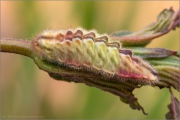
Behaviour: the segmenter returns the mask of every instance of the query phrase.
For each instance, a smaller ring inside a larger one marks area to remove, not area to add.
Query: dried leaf
[[[176,97],[175,98],[171,90],[172,89],[169,89],[171,94],[171,104],[168,105],[169,112],[166,114],[166,119],[167,119],[170,120],[168,119],[179,120],[180,118],[180,103]]]
[[[120,97],[121,101],[125,103],[129,104],[132,109],[142,110],[143,113],[146,114],[143,108],[138,102],[137,100],[132,93],[135,88],[139,88],[139,85],[131,82],[129,81],[118,81],[117,79],[113,78],[110,80],[104,78],[103,76],[99,75],[93,75],[87,72],[77,71],[75,71],[68,69],[63,68],[58,66],[54,64],[41,59],[37,57],[33,60],[35,60],[35,62],[39,67],[41,69],[49,73],[49,75],[53,78],[57,80],[63,80],[69,82],[83,83],[89,86],[98,88],[105,91],[109,92]]]
[[[115,33],[110,37],[107,35],[101,35],[94,31],[87,31],[82,29],[53,31],[46,31],[38,35],[32,42],[20,40],[1,40],[1,52],[11,52],[29,56],[33,59],[39,68],[47,72],[52,78],[69,82],[83,83],[89,86],[95,87],[111,93],[120,97],[121,101],[130,105],[132,109],[142,110],[145,115],[144,110],[132,93],[134,89],[139,88],[143,85],[157,86],[161,88],[167,87],[168,88],[173,87],[180,91],[179,83],[180,83],[179,53],[161,48],[148,48],[138,47],[148,44],[153,39],[167,33],[171,30],[176,28],[179,24],[179,11],[175,13],[172,9],[164,9],[159,15],[156,22],[138,32],[133,33],[126,31]],[[178,118],[178,113],[176,112],[180,110],[176,108],[177,101],[172,95],[172,103],[169,108],[171,113],[166,116],[169,118]],[[120,43],[121,41],[123,45],[123,48]]]

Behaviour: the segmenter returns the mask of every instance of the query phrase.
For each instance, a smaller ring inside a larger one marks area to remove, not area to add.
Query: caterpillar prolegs
[[[133,79],[135,83],[137,80],[146,83],[152,83],[157,81],[157,75],[155,71],[149,64],[149,63],[143,60],[139,56],[134,56],[132,52],[122,47],[120,42],[115,42],[111,40],[109,36],[105,34],[101,35],[94,30],[87,31],[81,28],[75,29],[61,30],[57,31],[49,30],[43,32],[36,37],[33,42],[33,45],[37,52],[41,54],[45,60],[56,64],[62,67],[67,67],[65,68],[82,71],[87,71],[93,74],[99,74],[105,76],[106,79],[115,77],[120,80],[126,80]]]

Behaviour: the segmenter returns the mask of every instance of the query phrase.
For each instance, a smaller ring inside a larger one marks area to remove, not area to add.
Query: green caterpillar
[[[107,79],[115,77],[121,80],[131,79],[140,80],[146,83],[152,83],[157,81],[157,73],[148,63],[137,56],[134,56],[130,50],[123,49],[120,42],[115,42],[110,40],[109,36],[105,34],[103,35],[98,34],[95,30],[88,31],[81,28],[76,29],[62,30],[56,31],[48,30],[43,32],[36,37],[33,42],[33,45],[37,52],[41,54],[45,60],[56,64],[60,66],[75,70],[86,71],[90,72],[93,74],[103,74]]]

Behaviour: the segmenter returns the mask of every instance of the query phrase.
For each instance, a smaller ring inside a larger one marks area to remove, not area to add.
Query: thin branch
[[[14,53],[24,55],[32,58],[33,49],[32,42],[30,41],[19,39],[1,39],[0,42],[0,51],[3,52]]]

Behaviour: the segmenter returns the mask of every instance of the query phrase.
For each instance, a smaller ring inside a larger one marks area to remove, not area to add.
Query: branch
[[[92,86],[111,93],[120,97],[121,101],[130,105],[132,109],[142,110],[144,114],[146,114],[143,108],[132,93],[134,89],[139,88],[144,85],[156,86],[160,88],[168,88],[173,87],[180,92],[180,82],[179,73],[180,75],[179,62],[180,58],[176,51],[167,50],[162,48],[145,48],[143,47],[153,39],[166,33],[173,29],[179,25],[179,10],[175,15],[172,9],[168,10],[164,9],[160,14],[156,23],[149,26],[141,31],[129,34],[123,35],[119,32],[110,36],[102,35],[99,34],[94,31],[88,31],[81,29],[63,31],[46,31],[36,37],[33,41],[29,41],[17,39],[4,39],[0,40],[0,51],[19,54],[27,56],[33,59],[37,66],[48,73],[52,78],[69,82],[84,83],[89,86]],[[121,48],[119,41],[124,45]]]
[[[0,46],[1,52],[15,53],[18,54],[30,57],[31,58],[32,58],[33,50],[32,51],[33,47],[32,42],[30,41],[19,39],[14,39],[10,38],[12,39],[4,39],[0,40]]]

